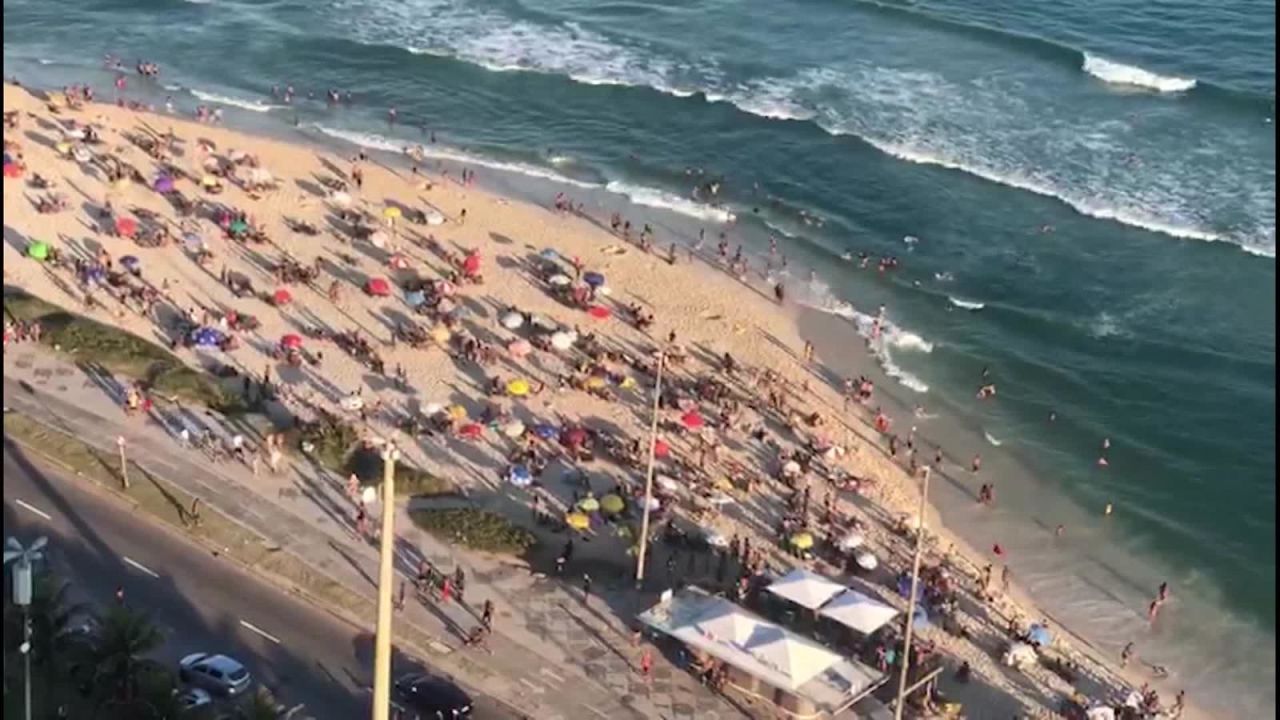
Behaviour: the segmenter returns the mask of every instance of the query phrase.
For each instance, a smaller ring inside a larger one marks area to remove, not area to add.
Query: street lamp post
[[[923,470],[918,516],[916,542],[912,568],[910,591],[901,668],[897,695],[894,710],[895,720],[902,720],[908,672],[910,661],[915,609],[918,589],[919,573],[923,550],[925,530],[925,518],[930,472],[926,466]]]
[[[382,451],[383,466],[382,525],[380,544],[380,566],[379,571],[377,631],[375,645],[375,669],[372,720],[388,720],[390,707],[392,611],[392,587],[394,580],[393,565],[395,536],[394,529],[395,496],[394,491],[394,467],[400,456],[399,450],[388,440]]]
[[[652,500],[652,489],[654,477],[656,455],[657,433],[662,382],[665,365],[666,348],[659,352],[653,401],[644,500],[640,541],[637,556],[636,583],[637,589],[643,585],[649,532]]]
[[[32,570],[32,563],[43,557],[42,550],[47,543],[47,537],[41,536],[32,542],[30,546],[24,548],[16,538],[11,537],[6,540],[3,562],[6,566],[14,561],[13,588],[13,602],[23,608],[23,642],[20,649],[24,657],[24,703],[26,720],[31,720],[32,714],[30,665],[31,645],[31,627],[29,613],[33,587]]]

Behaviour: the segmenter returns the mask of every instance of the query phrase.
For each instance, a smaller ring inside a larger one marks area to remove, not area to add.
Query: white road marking
[[[158,574],[134,560],[126,556],[122,556],[123,561],[127,564],[154,578],[159,578]]]
[[[25,509],[47,520],[52,520],[51,516],[43,511],[27,503],[20,499],[15,498],[14,502]]]
[[[276,644],[280,644],[282,642],[278,638],[270,634],[243,619],[239,621],[240,625],[260,635]]]
[[[536,694],[542,694],[546,691],[542,687],[524,678],[519,678],[520,682],[521,682],[527,686]]]
[[[539,671],[541,674],[552,678],[558,682],[563,683],[565,679],[547,668],[542,667]]]
[[[583,707],[588,709],[600,716],[606,719],[610,717],[606,713],[591,705],[583,703]]]

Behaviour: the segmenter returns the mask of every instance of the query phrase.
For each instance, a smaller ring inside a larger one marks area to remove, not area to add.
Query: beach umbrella
[[[27,256],[38,261],[43,261],[49,258],[51,250],[50,244],[40,241],[31,242],[27,247]]]
[[[444,411],[445,407],[442,403],[436,402],[432,402],[425,405],[421,409],[421,413],[426,416],[431,417]]]
[[[641,501],[641,505],[647,504],[650,511],[658,511],[661,507],[661,502],[658,498],[650,496],[646,501],[642,499]]]
[[[572,283],[572,279],[563,274],[556,274],[547,279],[547,283],[555,287],[564,287],[569,285]]]
[[[670,446],[668,442],[660,438],[654,441],[654,455],[658,458],[664,458],[668,456],[670,452]]]
[[[655,482],[665,491],[674,493],[680,489],[680,484],[675,479],[665,475],[659,475],[655,477]]]
[[[166,175],[160,175],[155,180],[153,184],[153,188],[156,192],[163,193],[169,193],[174,191],[175,187],[173,177]]]
[[[340,406],[344,409],[350,411],[358,411],[364,407],[364,399],[358,395],[353,393],[346,396],[340,401]]]
[[[456,404],[449,407],[448,414],[453,420],[462,420],[467,418],[468,414],[465,408],[458,404]]]
[[[917,605],[912,619],[913,627],[917,630],[924,630],[930,627],[931,623],[926,608],[922,605]]]
[[[526,429],[524,423],[519,420],[512,420],[502,427],[501,432],[509,438],[514,439],[521,437],[524,433]]]
[[[523,465],[513,466],[508,475],[508,481],[513,485],[517,487],[527,487],[532,484],[533,477],[528,467]]]
[[[685,413],[681,418],[681,422],[687,429],[697,429],[703,427],[705,421],[697,411],[692,410]]]
[[[457,288],[453,283],[447,280],[439,280],[435,282],[434,286],[438,294],[443,297],[452,297],[456,292]]]
[[[385,297],[391,295],[391,286],[387,279],[380,277],[369,278],[364,287],[366,293],[372,296],[379,297]]]
[[[120,262],[121,266],[125,268],[128,272],[137,273],[141,268],[141,262],[136,256],[128,255],[121,257]]]
[[[369,238],[370,243],[375,247],[379,249],[385,248],[389,240],[389,236],[384,231],[379,231],[373,233]]]
[[[839,541],[839,547],[843,550],[854,550],[864,545],[865,541],[864,537],[859,533],[855,532],[851,532]]]
[[[573,340],[570,334],[566,332],[561,331],[553,334],[550,339],[551,346],[558,350],[567,350],[572,346]]]
[[[426,304],[426,297],[425,292],[418,290],[406,292],[405,300],[407,304],[416,308]]]
[[[871,552],[861,552],[855,558],[855,562],[858,567],[866,571],[874,571],[878,566],[878,560]]]
[[[116,232],[120,235],[126,237],[133,237],[137,231],[138,228],[136,219],[127,216],[123,216],[116,219],[115,224]]]
[[[192,338],[193,342],[198,346],[206,347],[219,345],[223,338],[222,334],[214,328],[208,327],[201,327],[193,331]]]
[[[281,339],[280,343],[283,348],[290,349],[300,349],[303,345],[303,338],[297,334],[286,334]]]
[[[431,330],[431,336],[438,344],[444,344],[448,342],[451,337],[451,331],[443,325],[438,325]]]
[[[17,179],[22,177],[23,171],[21,166],[17,163],[6,161],[3,166],[3,173],[5,178]]]
[[[510,311],[503,315],[500,321],[502,326],[509,330],[516,330],[524,324],[524,317],[521,313],[514,311]]]
[[[219,179],[212,175],[206,175],[201,178],[200,184],[203,188],[212,188],[217,187],[220,183]]]
[[[479,251],[471,251],[464,260],[462,267],[465,274],[471,276],[478,274],[481,266],[481,259]]]
[[[600,305],[593,305],[587,309],[587,313],[594,318],[599,319],[608,319],[611,315],[611,311],[607,307]]]
[[[1042,646],[1049,646],[1052,642],[1052,633],[1048,628],[1041,624],[1036,623],[1029,628],[1028,637],[1033,643]]]
[[[582,427],[571,427],[564,430],[561,434],[561,443],[566,446],[571,447],[581,445],[587,440],[587,432]]]
[[[801,473],[801,467],[799,463],[793,460],[790,460],[785,463],[782,469],[784,474],[789,475],[795,475]]]
[[[596,512],[600,510],[600,503],[596,498],[589,496],[580,500],[577,504],[578,509],[584,512]]]
[[[605,284],[605,277],[601,274],[597,272],[586,272],[582,277],[583,281],[588,285],[592,287],[599,287]]]
[[[447,298],[442,298],[437,304],[437,311],[442,314],[448,314],[453,312],[458,307],[454,301]]]
[[[1108,706],[1098,706],[1087,711],[1085,716],[1086,720],[1116,720],[1115,710]]]
[[[507,393],[516,397],[522,397],[526,395],[530,392],[530,386],[527,380],[521,379],[516,379],[508,383],[506,387]]]
[[[528,341],[521,339],[517,339],[508,344],[507,349],[512,356],[518,358],[522,358],[528,355],[532,350],[532,346]]]
[[[426,221],[429,226],[438,226],[444,224],[445,218],[442,214],[436,211],[432,211],[426,214]]]
[[[554,248],[545,248],[538,254],[542,259],[550,261],[555,261],[559,259],[559,254]]]
[[[483,435],[483,426],[477,423],[470,423],[462,426],[459,430],[459,436],[465,439],[477,439]]]
[[[589,389],[598,389],[605,386],[605,380],[600,377],[591,377],[586,382],[586,387]]]
[[[107,275],[105,269],[99,266],[94,266],[86,271],[85,276],[88,281],[92,283],[101,283],[106,280]]]
[[[329,198],[332,203],[340,208],[345,209],[349,208],[352,204],[352,198],[348,193],[340,191],[334,191]]]
[[[553,332],[558,329],[558,325],[550,319],[544,316],[535,314],[529,317],[529,324],[531,328],[540,332]]]
[[[249,226],[246,220],[238,219],[231,222],[228,227],[229,232],[234,235],[245,234],[249,232]]]
[[[549,440],[555,437],[557,433],[556,428],[549,424],[541,423],[534,426],[533,429],[534,434],[541,439],[545,440]]]
[[[811,533],[807,532],[801,532],[791,536],[789,540],[792,547],[801,550],[807,550],[812,548],[814,544],[814,539]]]
[[[62,155],[66,155],[70,153],[72,147],[71,143],[65,141],[61,141],[55,144],[55,151]]]
[[[611,514],[617,514],[622,512],[625,507],[625,502],[623,498],[616,494],[609,494],[600,499],[599,504],[600,508],[606,513]]]
[[[590,518],[585,514],[581,512],[570,512],[565,515],[565,521],[568,526],[574,530],[583,531],[587,530],[590,526]]]
[[[388,206],[383,211],[383,217],[389,220],[394,220],[398,219],[402,216],[402,212],[400,208],[395,206]]]
[[[288,289],[284,288],[280,288],[275,291],[272,297],[273,301],[276,305],[282,305],[290,303],[292,300],[292,296]]]

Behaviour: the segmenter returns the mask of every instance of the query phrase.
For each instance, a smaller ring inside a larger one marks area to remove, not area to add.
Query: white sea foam
[[[249,100],[221,95],[191,88],[190,93],[195,97],[205,102],[235,107],[254,112],[265,113],[283,106],[269,104],[254,100]]]
[[[1135,66],[1127,65],[1085,53],[1082,67],[1083,71],[1108,83],[1133,87],[1138,87],[1165,93],[1183,92],[1193,89],[1198,82],[1194,79],[1160,75]]]
[[[696,202],[669,192],[648,187],[633,185],[618,181],[611,181],[604,187],[608,191],[626,196],[635,204],[666,209],[699,219],[721,223],[731,223],[736,216],[729,210]]]
[[[948,296],[948,300],[950,304],[956,307],[967,310],[974,311],[982,310],[985,306],[985,304],[981,302],[965,300],[952,296]]]
[[[987,431],[984,430],[983,434],[988,443],[999,448],[1004,442],[996,438]]]

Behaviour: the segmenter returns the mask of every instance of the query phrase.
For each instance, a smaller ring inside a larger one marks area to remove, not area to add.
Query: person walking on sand
[[[814,354],[814,347],[812,343],[806,340],[803,349],[803,356],[806,363],[812,362]]]
[[[653,661],[652,652],[650,648],[646,647],[643,651],[640,658],[639,667],[642,677],[647,684],[651,679],[651,673]]]
[[[591,597],[592,579],[590,575],[584,572],[583,579],[583,583],[582,588],[583,596],[582,600],[584,605],[588,605]]]
[[[977,474],[981,468],[982,459],[980,454],[975,454],[971,462],[971,471],[973,474]]]
[[[394,603],[394,609],[398,612],[403,611],[405,607],[406,589],[406,584],[404,580],[401,580],[399,587],[397,596]]]
[[[1007,564],[1002,567],[1001,580],[1002,590],[1006,593],[1008,593],[1010,587],[1012,572]]]
[[[1121,668],[1126,668],[1133,655],[1134,649],[1134,644],[1131,640],[1123,648],[1120,655],[1120,664]]]
[[[492,625],[494,610],[494,605],[492,599],[486,599],[483,606],[481,622],[487,632],[492,632]]]
[[[1149,622],[1153,624],[1156,620],[1161,606],[1161,602],[1157,599],[1153,599],[1149,604],[1147,612]]]

